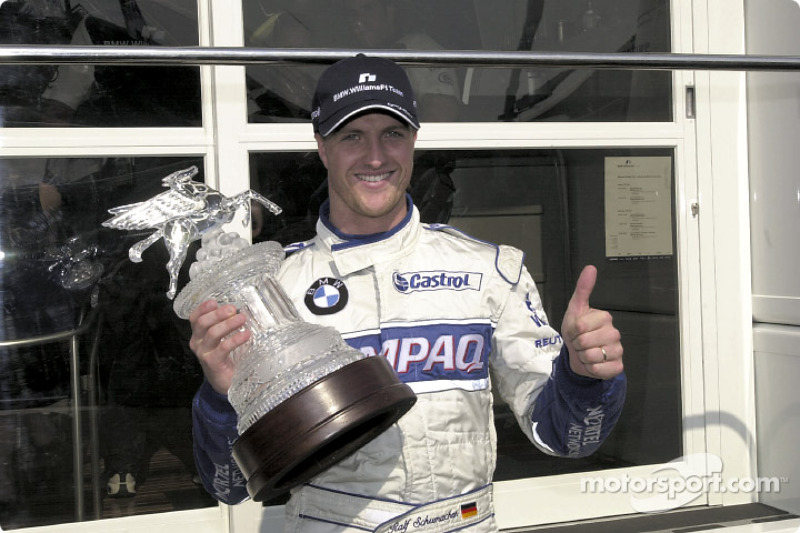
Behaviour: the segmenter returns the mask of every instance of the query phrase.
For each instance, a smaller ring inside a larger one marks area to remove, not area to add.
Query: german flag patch
[[[477,506],[475,502],[463,504],[460,506],[461,516],[462,520],[468,519],[477,516],[478,512]]]

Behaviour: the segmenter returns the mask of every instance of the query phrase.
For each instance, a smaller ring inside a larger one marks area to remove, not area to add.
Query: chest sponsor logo
[[[304,299],[304,303],[311,312],[316,315],[328,315],[336,313],[342,310],[346,306],[349,299],[349,292],[344,282],[338,279],[325,277],[317,280],[307,290]]]
[[[485,378],[488,374],[488,366],[485,362],[488,355],[490,344],[491,328],[487,326],[436,325],[410,328],[385,328],[380,336],[369,336],[352,339],[348,339],[348,343],[368,356],[381,356],[387,359],[403,382],[412,382],[442,379],[455,380],[471,380]]]
[[[405,294],[414,292],[448,290],[460,291],[467,290],[480,290],[482,279],[482,273],[470,272],[430,271],[420,271],[416,272],[393,273],[393,285],[398,292]]]

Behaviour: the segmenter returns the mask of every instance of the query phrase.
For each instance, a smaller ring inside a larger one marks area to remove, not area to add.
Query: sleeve
[[[500,306],[499,317],[493,338],[491,359],[494,382],[500,395],[509,405],[523,431],[536,446],[547,454],[569,457],[584,457],[594,452],[612,430],[621,412],[626,392],[626,378],[624,374],[607,381],[578,376],[569,367],[567,350],[560,335],[549,324],[533,279],[523,267],[517,281],[506,285],[507,297]]]
[[[535,403],[531,418],[534,441],[549,454],[576,458],[588,456],[598,449],[615,425],[621,413],[626,393],[626,377],[624,373],[608,380],[593,379],[575,374],[569,367],[567,350],[565,345],[560,354],[553,364],[553,373]]]
[[[195,462],[205,490],[219,501],[228,504],[237,504],[249,499],[245,478],[232,456],[232,445],[238,437],[236,413],[225,396],[214,391],[205,379],[194,397],[192,413],[193,419],[193,446]]]

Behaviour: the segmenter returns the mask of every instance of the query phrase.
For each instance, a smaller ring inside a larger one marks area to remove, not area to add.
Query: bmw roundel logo
[[[401,274],[397,272],[393,272],[393,284],[395,288],[398,292],[404,293],[408,291],[410,286],[408,280]]]
[[[336,313],[340,311],[346,306],[349,297],[349,293],[343,281],[333,278],[321,278],[316,281],[307,289],[304,301],[308,309],[316,315],[327,315]]]

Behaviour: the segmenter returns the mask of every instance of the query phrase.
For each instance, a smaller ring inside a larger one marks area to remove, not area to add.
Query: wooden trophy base
[[[400,381],[385,358],[378,356],[358,360],[314,382],[268,412],[244,432],[233,446],[233,456],[245,476],[247,490],[254,501],[270,500],[307,481],[354,452],[383,432],[406,413],[416,401],[416,396],[411,389]]]

